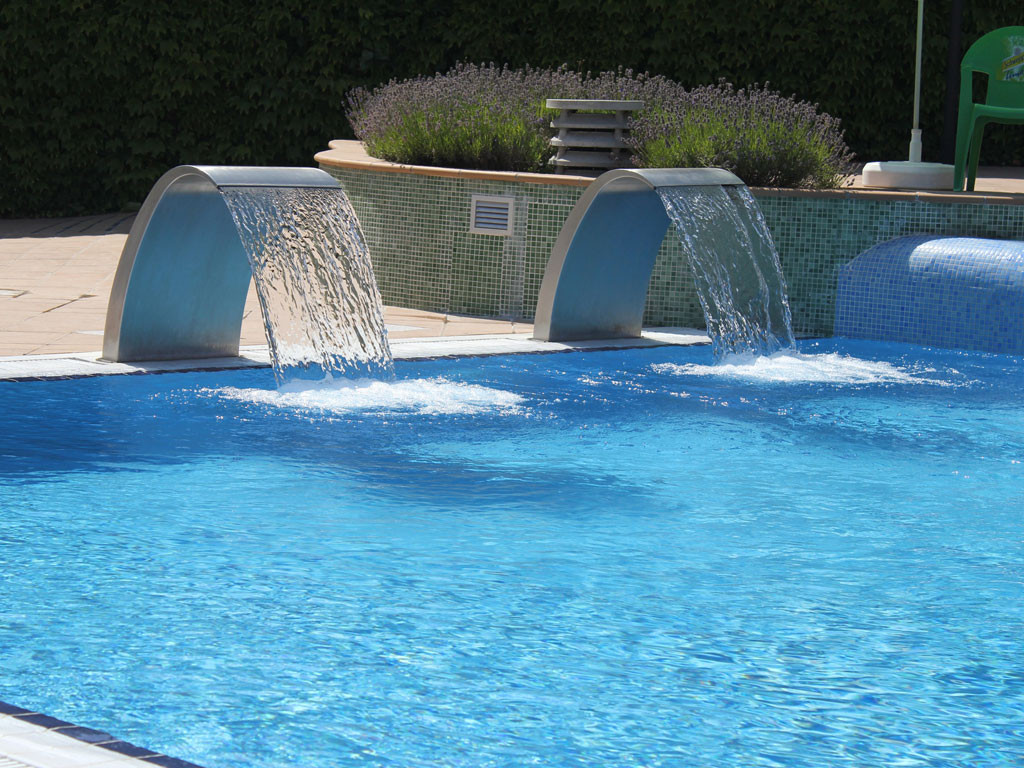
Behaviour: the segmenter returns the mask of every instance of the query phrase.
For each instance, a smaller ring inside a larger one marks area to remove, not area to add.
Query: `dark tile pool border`
[[[41,727],[51,732],[69,737],[81,742],[104,749],[126,757],[133,757],[162,768],[204,768],[194,763],[163,754],[117,738],[106,732],[78,725],[41,713],[14,705],[0,700],[0,715],[6,715]]]

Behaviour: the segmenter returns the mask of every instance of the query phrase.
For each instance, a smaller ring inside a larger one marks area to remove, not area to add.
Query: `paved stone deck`
[[[65,219],[0,220],[0,356],[88,352],[101,350],[107,303],[117,264],[134,217],[126,213]],[[446,314],[385,306],[385,318],[391,339],[531,332],[532,325]],[[250,287],[242,326],[241,345],[267,344],[262,319],[255,291]]]

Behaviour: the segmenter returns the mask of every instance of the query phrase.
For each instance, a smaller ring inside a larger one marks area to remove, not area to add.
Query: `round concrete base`
[[[902,161],[872,162],[865,165],[862,176],[863,186],[880,188],[903,189],[953,190],[954,168],[949,164]]]

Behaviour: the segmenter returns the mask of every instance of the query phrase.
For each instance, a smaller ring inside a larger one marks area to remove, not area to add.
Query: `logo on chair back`
[[[1006,81],[1019,81],[1024,83],[1024,38],[1012,37],[1007,39],[1007,46],[1011,52],[1009,56],[1002,61],[1000,69],[999,79]]]

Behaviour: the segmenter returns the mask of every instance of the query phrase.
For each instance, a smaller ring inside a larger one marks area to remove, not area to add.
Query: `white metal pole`
[[[916,57],[913,125],[908,159],[912,162],[921,162],[921,132],[919,125],[921,79],[923,38],[924,0],[918,0],[918,7],[916,46]]]

